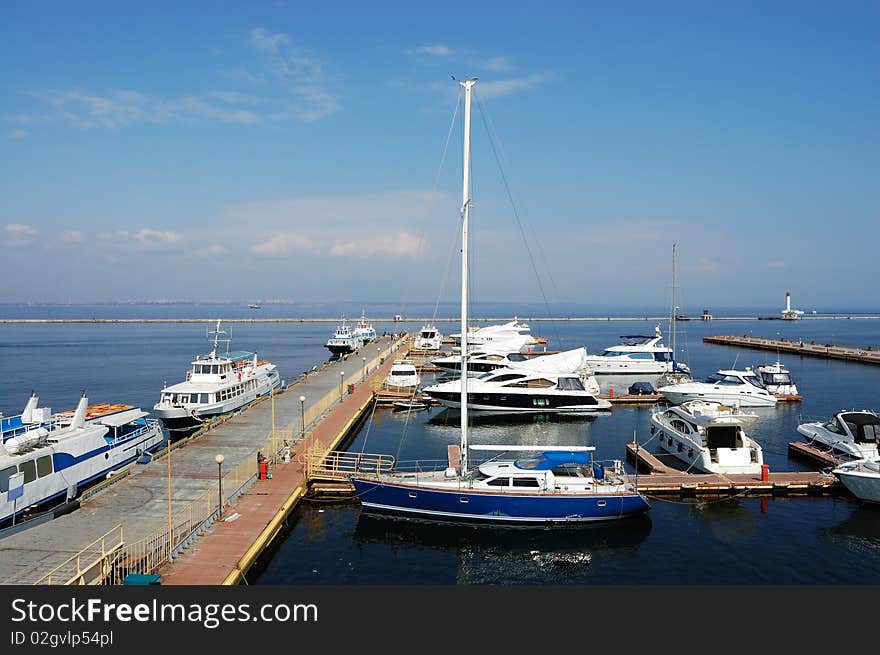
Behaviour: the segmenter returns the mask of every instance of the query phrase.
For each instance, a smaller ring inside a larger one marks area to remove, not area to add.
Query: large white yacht
[[[393,389],[405,391],[417,388],[420,382],[420,377],[413,361],[408,359],[402,359],[394,361],[387,377],[386,376],[385,385]]]
[[[744,371],[734,370],[721,370],[702,381],[693,381],[659,387],[657,391],[670,403],[679,404],[692,400],[702,400],[740,407],[769,407],[777,405],[777,398],[765,389],[753,371],[748,368]]]
[[[612,404],[599,396],[597,387],[588,389],[579,375],[575,373],[541,372],[517,369],[500,369],[482,375],[467,382],[468,408],[474,410],[520,412],[588,413],[611,410]],[[445,406],[453,408],[461,408],[461,378],[425,387],[424,392]]]
[[[661,344],[662,336],[659,324],[653,336],[639,335],[622,335],[620,344],[606,348],[601,355],[595,355],[588,357],[588,363],[596,374],[642,374],[661,373],[677,371],[687,372],[688,368],[685,364],[674,361],[674,354],[672,349]]]
[[[659,444],[662,449],[696,470],[709,473],[734,474],[760,474],[763,461],[762,447],[745,433],[744,426],[754,423],[758,417],[717,403],[700,400],[693,400],[678,406],[674,406],[662,411],[656,411],[651,415],[652,434],[659,433]]]
[[[138,408],[123,404],[107,404],[89,405],[85,394],[81,397],[75,410],[52,414],[50,408],[38,408],[39,398],[32,393],[21,415],[0,418],[2,441],[0,448],[0,524],[32,508],[47,508],[75,498],[84,487],[126,467],[147,453],[163,446],[164,437],[158,421],[147,418],[147,413]],[[19,487],[13,477],[20,473],[23,485],[21,497],[8,493],[11,486]]]
[[[797,431],[811,442],[819,444],[829,449],[835,454],[851,460],[862,459],[878,459],[878,440],[880,440],[880,416],[869,410],[850,410],[836,413],[826,421],[807,422],[799,425]]]
[[[490,348],[498,350],[502,347],[506,349],[513,343],[518,343],[515,349],[524,349],[537,344],[537,340],[532,337],[529,325],[520,321],[514,316],[514,320],[500,325],[491,325],[476,329],[469,330],[467,337],[468,346]],[[450,334],[456,346],[461,347],[461,333]]]
[[[497,352],[489,350],[476,349],[469,353],[467,360],[468,375],[475,376],[501,368],[505,368],[516,362],[523,362],[530,359],[520,351],[506,352]],[[456,354],[431,360],[431,364],[450,373],[458,372],[461,368],[461,356]]]
[[[218,344],[222,333],[219,320],[214,333],[213,349],[209,354],[197,357],[191,364],[191,369],[187,372],[185,381],[163,388],[159,402],[153,408],[157,416],[169,431],[191,430],[212,418],[240,410],[282,384],[276,365],[264,360],[259,360],[256,353],[242,351],[223,354],[218,354]]]
[[[415,338],[413,348],[416,350],[426,352],[439,352],[442,342],[442,335],[434,324],[427,324],[422,326],[417,337]]]

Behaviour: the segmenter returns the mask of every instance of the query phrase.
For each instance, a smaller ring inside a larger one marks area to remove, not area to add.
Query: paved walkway
[[[168,512],[167,467],[164,458],[145,465],[134,465],[129,475],[84,502],[75,512],[0,540],[0,584],[31,584],[85,546],[122,523],[126,543],[132,543],[167,525]],[[224,471],[230,471],[246,460],[253,460],[256,473],[256,453],[263,445],[272,428],[272,403],[266,399],[172,452],[172,511],[176,514],[208,490],[217,488],[217,466],[214,459],[217,454],[224,454]],[[374,358],[380,350],[384,353],[392,342],[391,337],[385,337],[365,346],[346,360],[334,362],[309,375],[307,379],[290,385],[287,391],[275,396],[275,420],[277,430],[292,424],[299,426],[301,411],[299,396],[304,394],[306,410],[340,385],[340,371],[344,371],[346,380],[356,379],[363,365],[361,357]]]
[[[280,527],[280,521],[294,506],[305,490],[304,451],[316,443],[322,443],[326,449],[333,449],[343,438],[356,417],[372,403],[372,384],[361,384],[340,404],[334,407],[317,425],[306,440],[296,445],[290,463],[277,465],[272,472],[272,479],[260,480],[246,492],[236,504],[227,511],[227,516],[240,515],[235,520],[218,522],[207,535],[197,540],[192,550],[160,570],[162,584],[177,585],[220,585],[238,568],[241,561],[256,542],[266,541],[259,545],[259,550],[266,546]],[[393,363],[393,359],[389,357],[371,378],[385,379]],[[246,565],[239,567],[246,570],[257,553],[253,553]],[[295,491],[301,494],[292,498]],[[277,521],[272,520],[280,513]]]

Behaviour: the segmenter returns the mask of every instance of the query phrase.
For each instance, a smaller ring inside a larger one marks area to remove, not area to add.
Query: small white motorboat
[[[832,472],[851,493],[861,500],[873,503],[880,503],[880,459],[866,459],[847,462],[835,468]]]
[[[838,412],[828,420],[802,423],[797,428],[798,432],[812,443],[817,443],[826,447],[835,454],[851,460],[878,459],[878,439],[880,439],[880,416],[869,410],[851,410]]]

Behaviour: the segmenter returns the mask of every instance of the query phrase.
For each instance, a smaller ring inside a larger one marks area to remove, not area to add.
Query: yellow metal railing
[[[356,473],[367,473],[374,474],[387,473],[393,469],[395,458],[390,455],[365,453],[355,453],[339,451],[327,451],[317,446],[306,453],[306,471],[308,480],[322,479],[327,480],[344,480]]]
[[[114,559],[124,544],[123,525],[119,524],[54,568],[48,573],[35,582],[36,585],[50,585],[54,584],[69,585],[88,585],[103,584],[108,580]]]

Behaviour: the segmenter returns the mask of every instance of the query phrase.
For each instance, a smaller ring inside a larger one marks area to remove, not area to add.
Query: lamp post
[[[366,376],[366,356],[363,356],[362,359],[363,364],[362,375],[362,380],[365,380]]]
[[[304,439],[305,426],[304,417],[304,403],[306,399],[305,395],[300,395],[299,399],[301,404],[301,439]]]
[[[218,519],[222,511],[222,465],[224,461],[224,456],[221,454],[217,454],[215,457],[215,461],[218,466]]]
[[[272,428],[272,455],[271,460],[274,465],[275,458],[277,451],[276,434],[275,411],[274,391],[274,387],[270,387],[271,410]]]
[[[340,371],[340,403],[343,399],[343,382],[345,373],[344,371]]]

